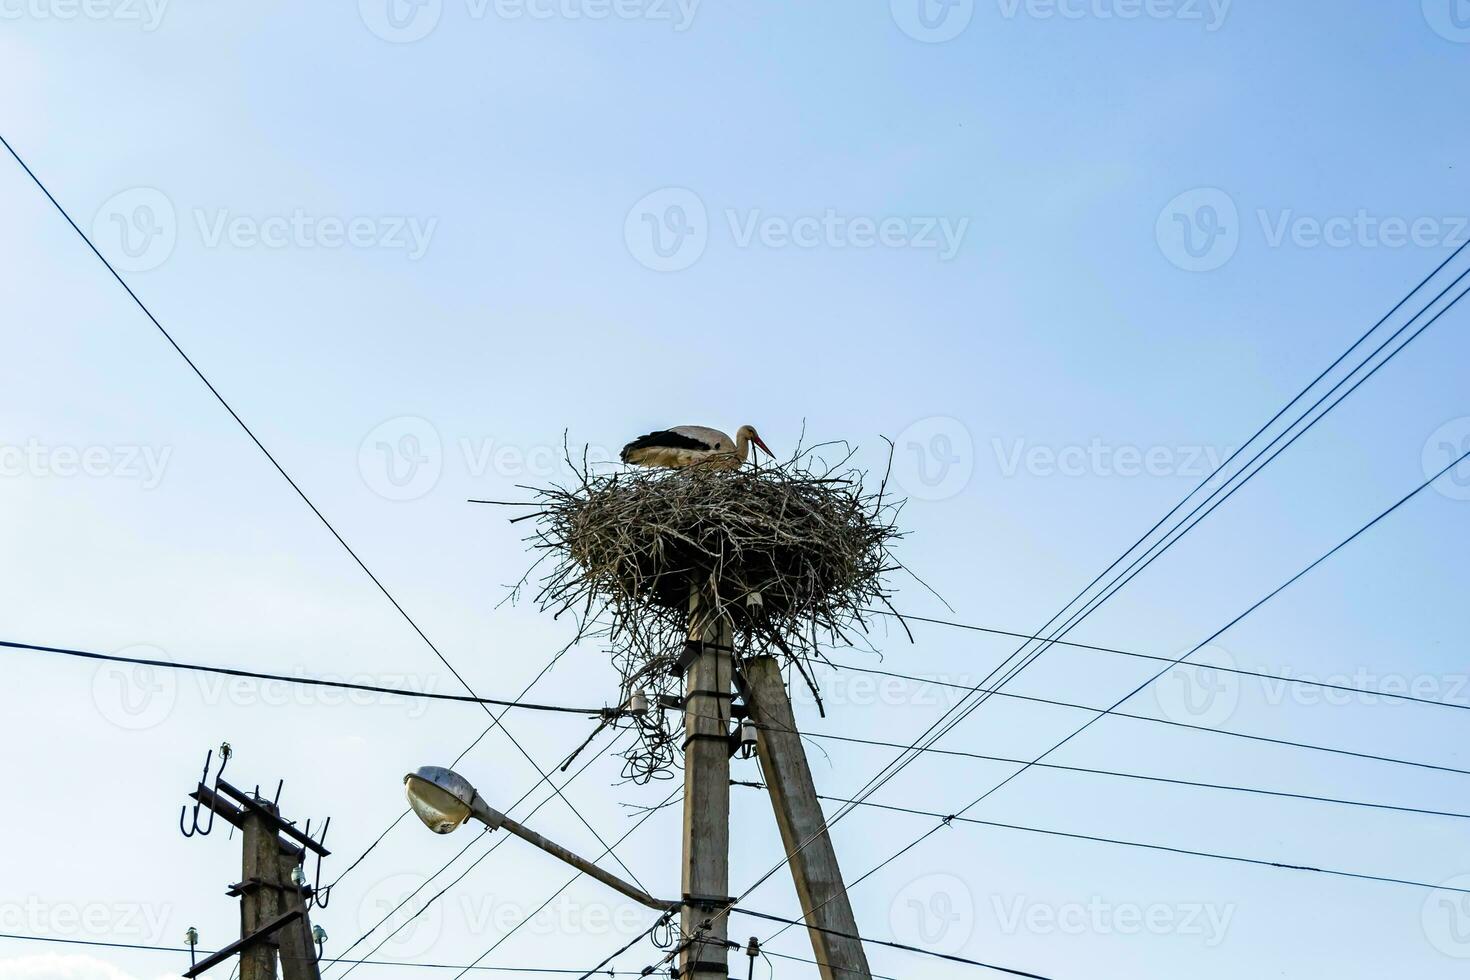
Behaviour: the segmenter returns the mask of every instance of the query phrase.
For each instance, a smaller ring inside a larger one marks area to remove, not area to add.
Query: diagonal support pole
[[[804,750],[777,660],[770,657],[755,657],[743,665],[748,707],[759,730],[757,748],[773,807],[822,980],[872,980],[861,940],[851,938],[859,933]]]

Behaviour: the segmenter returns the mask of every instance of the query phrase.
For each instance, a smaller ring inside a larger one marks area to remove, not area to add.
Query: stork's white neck
[[[747,461],[749,457],[750,447],[751,441],[749,431],[743,427],[737,431],[736,438],[735,454],[742,464]]]

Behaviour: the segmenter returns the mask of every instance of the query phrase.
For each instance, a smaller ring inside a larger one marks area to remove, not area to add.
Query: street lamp
[[[404,776],[405,791],[413,811],[430,830],[439,834],[448,834],[473,817],[493,831],[503,828],[643,905],[662,911],[678,909],[682,903],[656,899],[640,889],[529,829],[489,806],[467,779],[450,769],[436,766],[425,766]]]

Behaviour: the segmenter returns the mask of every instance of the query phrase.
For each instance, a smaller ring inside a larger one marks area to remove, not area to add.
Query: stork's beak
[[[768,455],[774,458],[774,454],[764,442],[758,434],[752,433],[751,437],[754,444]]]

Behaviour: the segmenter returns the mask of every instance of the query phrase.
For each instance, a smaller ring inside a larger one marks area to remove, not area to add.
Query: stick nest
[[[679,470],[631,469],[602,474],[575,464],[572,485],[537,489],[536,529],[528,539],[551,567],[539,581],[538,603],[544,610],[577,615],[580,637],[605,636],[623,676],[624,697],[633,692],[671,693],[679,682],[670,674],[687,638],[692,583],[731,621],[739,655],[771,654],[794,666],[811,685],[810,660],[825,660],[824,647],[849,644],[865,630],[872,609],[889,604],[888,573],[901,568],[889,551],[901,534],[894,525],[902,503],[886,494],[886,475],[870,490],[866,473],[851,466],[853,451],[842,447],[836,463],[827,462],[832,444],[802,450],[780,464],[723,469],[704,465]]]

